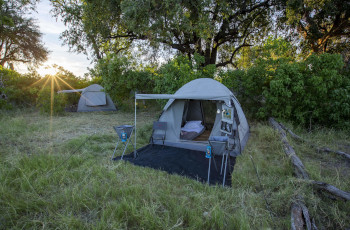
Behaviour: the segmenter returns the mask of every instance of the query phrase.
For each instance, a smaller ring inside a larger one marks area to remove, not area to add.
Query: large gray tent
[[[170,99],[165,106],[161,115],[158,121],[167,123],[166,137],[163,145],[195,150],[205,151],[209,138],[220,136],[227,136],[230,142],[235,146],[234,150],[230,152],[230,156],[235,156],[241,153],[249,137],[249,126],[240,104],[232,92],[226,86],[215,80],[207,78],[202,78],[191,81],[182,87],[174,94],[136,94],[135,101],[135,105],[137,99]],[[196,139],[192,140],[185,140],[182,136],[182,128],[187,121],[200,121],[204,125],[208,135],[205,139],[200,140]],[[163,141],[155,140],[155,144],[162,145]],[[159,134],[160,130],[155,130],[153,134]],[[136,124],[136,109],[135,111],[135,126]],[[135,136],[135,147],[136,145],[136,134]]]
[[[83,89],[65,90],[60,91],[57,93],[67,93],[82,92],[78,104],[77,112],[82,112],[103,111],[116,111],[116,108],[112,100],[109,95],[104,92],[104,88],[101,86],[97,84],[93,84]]]

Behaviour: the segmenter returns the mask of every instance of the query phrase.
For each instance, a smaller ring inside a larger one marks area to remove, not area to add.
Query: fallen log
[[[332,185],[323,182],[315,181],[311,181],[311,184],[315,186],[317,188],[326,191],[331,194],[341,198],[348,201],[350,200],[350,193],[348,192],[343,191],[337,188]]]
[[[304,229],[305,222],[304,221],[302,213],[302,209],[298,204],[293,202],[291,205],[291,229],[294,230],[300,230]]]
[[[314,148],[318,151],[330,153],[334,153],[340,155],[345,158],[349,161],[350,161],[350,154],[346,153],[342,151],[333,150],[327,147],[321,148],[316,146],[308,141],[305,140],[293,132],[289,129],[285,127],[282,123],[278,123],[281,127],[283,129],[289,133],[293,138],[299,141],[308,143],[310,146]]]
[[[294,167],[295,171],[296,177],[304,179],[308,181],[318,189],[323,190],[331,194],[346,200],[350,200],[350,193],[341,190],[333,186],[326,183],[310,180],[307,172],[302,162],[295,152],[292,146],[288,142],[285,131],[286,129],[284,126],[276,122],[273,118],[269,118],[269,121],[273,128],[279,132],[283,145],[285,154],[290,158]],[[297,201],[292,203],[291,208],[291,229],[304,229],[305,224],[308,229],[317,229],[314,219],[311,224],[309,213],[307,207],[304,205],[303,198],[297,195]],[[293,137],[299,140],[303,141],[303,139],[291,131],[288,131]]]
[[[295,198],[299,200],[293,202],[291,206],[291,229],[294,230],[305,229],[304,226],[306,226],[306,229],[310,230],[313,229],[308,210],[303,201],[303,199],[300,195]]]
[[[326,147],[322,148],[316,148],[318,152],[319,151],[325,152],[329,153],[329,152],[337,154],[342,156],[348,160],[349,162],[350,160],[350,154],[340,151],[332,150]]]
[[[286,135],[285,131],[281,127],[273,118],[269,118],[269,122],[273,127],[275,129],[279,132],[283,145],[285,154],[290,158],[294,167],[295,171],[296,177],[304,179],[309,179],[309,176],[305,169],[304,165],[300,159],[296,154],[292,146],[289,145]],[[304,203],[302,196],[296,196],[297,201],[293,201],[291,205],[291,230],[301,230],[305,229],[306,224],[307,230],[311,230],[311,224],[308,210]]]
[[[302,162],[298,156],[296,154],[292,146],[289,145],[285,132],[281,127],[273,118],[269,118],[269,121],[272,126],[279,132],[283,145],[285,154],[290,158],[294,167],[296,176],[299,178],[305,179],[309,179],[309,176],[305,169],[305,168]]]
[[[309,179],[308,174],[305,169],[304,166],[301,161],[296,155],[295,151],[294,150],[289,144],[286,135],[286,131],[285,133],[286,128],[282,125],[274,120],[274,118],[269,118],[269,121],[271,124],[279,133],[283,143],[285,152],[288,156],[290,156],[294,167],[297,173],[296,174],[298,178],[306,179],[308,180]],[[327,192],[337,197],[339,197],[346,200],[350,200],[350,193],[341,190],[332,185],[322,182],[310,180],[310,183],[316,187],[316,188]],[[295,136],[299,139],[304,140],[298,136],[295,134],[291,136]],[[293,160],[293,158],[297,159],[298,160]],[[307,174],[307,177],[303,176]]]
[[[281,128],[288,132],[293,138],[302,142],[305,142],[305,140],[293,132],[285,126],[280,122],[278,123],[281,127]]]

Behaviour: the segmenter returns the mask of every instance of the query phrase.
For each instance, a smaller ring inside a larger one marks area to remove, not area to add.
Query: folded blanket
[[[185,126],[181,128],[181,131],[186,132],[193,132],[200,133],[204,128],[204,126],[200,123],[203,121],[189,121],[184,125]]]

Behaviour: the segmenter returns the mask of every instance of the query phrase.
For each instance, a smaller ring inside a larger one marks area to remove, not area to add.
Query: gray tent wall
[[[205,78],[201,78],[192,81],[186,84],[182,87],[173,95],[161,94],[137,94],[135,99],[170,99],[163,109],[163,112],[158,121],[163,121],[167,122],[167,127],[165,145],[202,151],[205,151],[207,142],[180,140],[180,133],[182,120],[184,113],[184,108],[187,101],[191,99],[195,108],[193,114],[186,114],[187,117],[192,116],[199,117],[198,112],[199,107],[197,101],[205,100],[216,101],[217,109],[222,109],[222,104],[226,104],[228,107],[232,107],[235,109],[238,116],[239,123],[237,129],[238,136],[236,136],[237,140],[239,143],[238,147],[233,154],[239,154],[243,151],[249,136],[249,128],[248,123],[241,107],[238,101],[230,90],[219,82],[212,79]],[[212,130],[210,136],[220,136],[221,134],[220,128],[222,119],[221,114],[216,114],[214,125]],[[154,142],[157,144],[162,144],[161,141],[157,142]],[[234,125],[237,125],[234,117]],[[191,102],[188,103],[190,106]]]
[[[109,95],[104,92],[103,91],[103,87],[97,84],[93,84],[84,89],[79,100],[77,112],[82,112],[103,111],[116,111],[116,108],[114,104]]]

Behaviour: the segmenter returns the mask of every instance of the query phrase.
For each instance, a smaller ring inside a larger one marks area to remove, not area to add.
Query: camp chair
[[[163,122],[155,121],[153,124],[153,133],[151,137],[151,141],[152,145],[154,144],[154,140],[162,140],[163,142],[163,146],[164,148],[165,137],[166,139],[167,122]],[[160,130],[156,133],[154,132],[158,130]]]
[[[227,136],[211,136],[208,141],[210,146],[211,146],[213,156],[218,155],[222,155],[222,162],[220,171],[220,175],[222,175],[222,171],[224,167],[224,173],[223,184],[224,187],[225,183],[226,175],[228,155],[229,154],[228,147],[228,140],[229,140]],[[217,169],[215,161],[215,157],[214,160],[214,165],[217,171]],[[224,165],[224,160],[226,156],[225,164],[225,168]]]
[[[122,161],[125,152],[127,148],[129,141],[135,148],[134,143],[130,142],[131,136],[133,132],[134,128],[134,126],[130,125],[122,125],[120,126],[113,126],[114,130],[117,132],[118,136],[118,140],[113,154],[112,159],[114,159],[114,156],[120,141],[124,144],[124,147],[125,145],[121,158]],[[122,136],[126,134],[126,136],[124,137]]]

